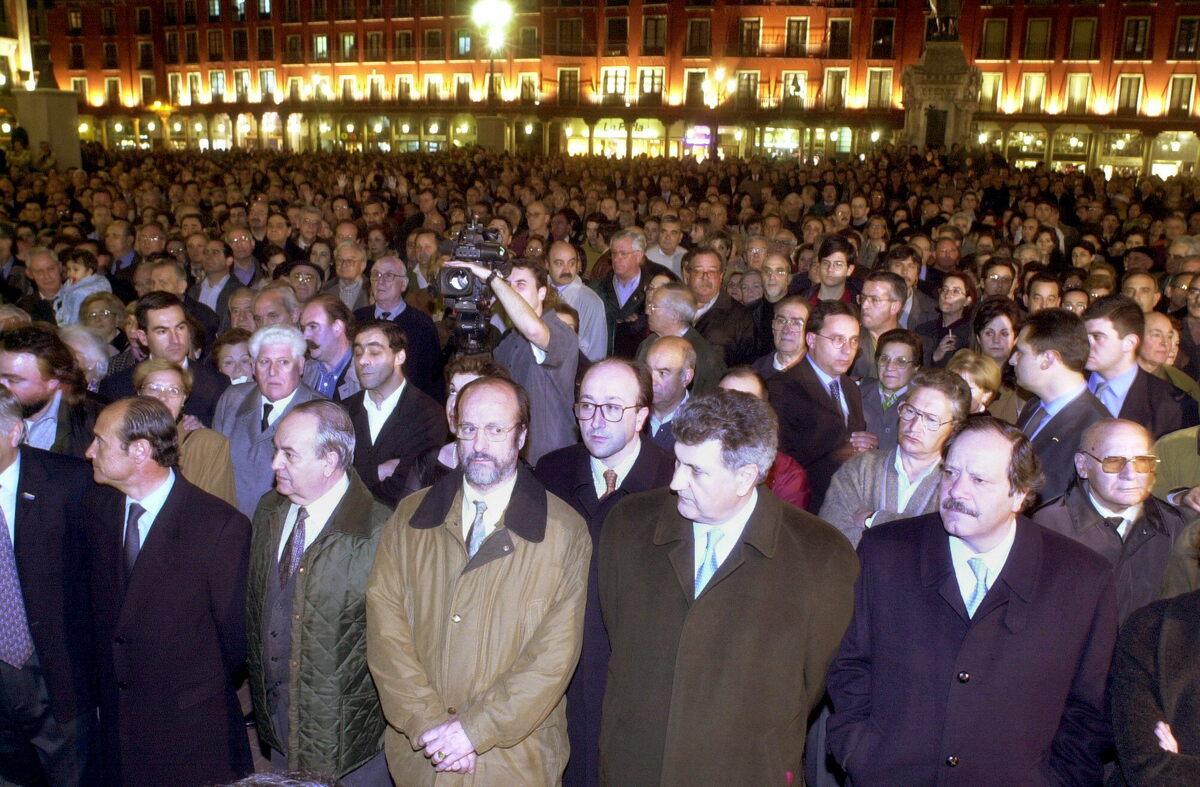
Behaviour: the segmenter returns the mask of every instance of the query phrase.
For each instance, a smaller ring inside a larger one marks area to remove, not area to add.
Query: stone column
[[[929,114],[931,110],[945,116],[945,134],[942,143],[949,147],[952,143],[970,144],[969,135],[977,110],[981,73],[979,68],[968,64],[960,41],[929,41],[919,63],[906,70],[901,77],[905,115],[905,123],[902,139],[904,144],[925,145],[929,129]]]

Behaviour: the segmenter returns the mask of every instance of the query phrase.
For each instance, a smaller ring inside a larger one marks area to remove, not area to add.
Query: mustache
[[[320,348],[316,343],[311,340],[306,340],[305,342],[307,350],[310,353],[314,352]]]
[[[486,461],[493,462],[496,460],[491,455],[480,452],[472,452],[465,457],[463,461],[465,464],[473,461]]]
[[[952,512],[961,513],[969,516],[976,517],[980,517],[980,512],[972,509],[964,502],[951,498],[947,498],[942,503],[940,507],[943,512]]]

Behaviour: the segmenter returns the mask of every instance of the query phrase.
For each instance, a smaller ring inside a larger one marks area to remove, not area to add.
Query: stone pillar
[[[633,120],[625,119],[626,139],[626,148],[625,159],[632,159],[633,155],[632,147],[633,145],[633,132],[636,125],[636,119]]]
[[[940,142],[948,147],[953,143],[970,144],[969,135],[977,111],[981,73],[979,68],[968,64],[960,41],[929,41],[919,63],[906,70],[901,76],[905,122],[902,138],[903,143],[924,146],[929,138],[937,144],[937,127],[944,120],[944,135]],[[935,124],[931,135],[931,121]]]
[[[588,130],[588,152],[589,156],[594,155],[594,139],[595,121],[589,120],[585,120]]]
[[[1057,131],[1058,124],[1044,124],[1043,127],[1045,129],[1046,139],[1043,161],[1047,168],[1050,169],[1053,161],[1053,145],[1054,137]]]
[[[1142,132],[1143,142],[1142,169],[1141,175],[1144,177],[1149,175],[1154,154],[1154,147],[1161,132]]]
[[[1,104],[14,113],[20,126],[28,132],[30,148],[36,155],[42,141],[49,142],[61,169],[81,166],[81,158],[78,128],[78,94],[72,91],[38,89],[33,91],[13,90],[10,98],[6,98]]]

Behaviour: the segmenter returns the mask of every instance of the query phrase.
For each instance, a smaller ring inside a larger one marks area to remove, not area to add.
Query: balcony
[[[340,0],[338,4],[338,21],[346,21],[355,19],[357,15],[354,0]]]
[[[663,96],[661,91],[656,92],[645,92],[638,95],[638,106],[655,107],[661,107],[663,104]]]
[[[154,59],[152,53],[140,53],[139,56],[137,69],[142,70],[154,70]]]
[[[284,52],[283,59],[284,64],[294,65],[303,64],[304,60],[303,53],[302,51],[289,49]]]
[[[584,55],[584,45],[582,41],[565,41],[563,42],[558,42],[556,46],[554,45],[547,46],[545,54],[550,55],[578,57]]]
[[[358,49],[356,45],[351,47],[348,47],[340,51],[337,62],[342,63],[354,63],[358,62]]]
[[[706,57],[711,56],[711,42],[688,42],[683,53],[684,57]]]
[[[628,43],[625,41],[618,42],[609,42],[604,48],[601,56],[610,57],[628,57]]]

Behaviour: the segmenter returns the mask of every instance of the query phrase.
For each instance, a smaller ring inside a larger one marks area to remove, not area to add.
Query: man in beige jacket
[[[391,774],[397,785],[432,785],[440,772],[463,773],[468,784],[552,784],[560,781],[568,756],[564,693],[580,652],[591,540],[583,520],[568,504],[550,494],[518,460],[529,422],[528,396],[511,381],[485,377],[470,383],[461,390],[457,405],[458,468],[433,486],[402,500],[383,534],[367,589],[367,656],[388,725],[384,745]]]

